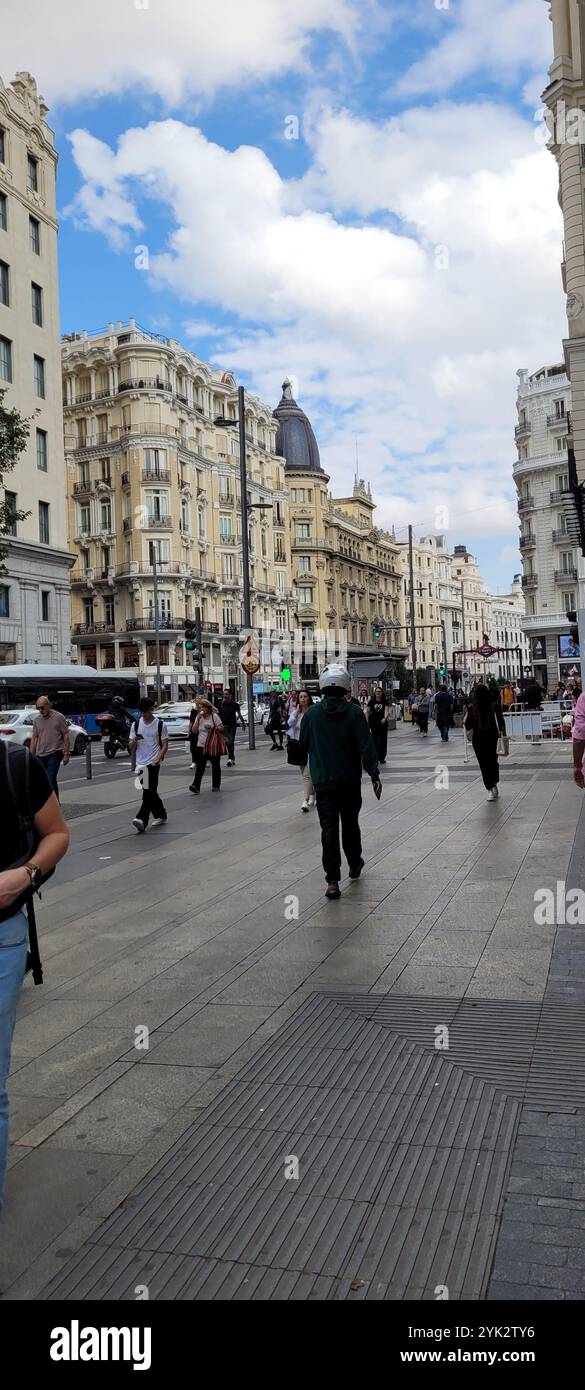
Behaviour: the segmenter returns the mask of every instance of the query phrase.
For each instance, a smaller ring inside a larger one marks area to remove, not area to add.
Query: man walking
[[[136,772],[142,775],[143,794],[142,803],[138,814],[132,822],[139,834],[145,832],[151,813],[153,817],[153,826],[159,826],[167,822],[167,814],[158,792],[159,771],[167,752],[169,740],[167,727],[162,719],[156,719],[153,712],[155,701],[147,696],[139,701],[140,717],[133,725],[130,737],[130,750],[136,749]]]
[[[449,738],[449,728],[451,727],[453,719],[453,698],[449,693],[446,684],[442,684],[436,694],[435,699],[435,706],[436,722],[440,732],[442,741],[447,742]]]
[[[36,707],[39,712],[34,722],[30,751],[37,756],[45,768],[53,791],[59,797],[57,778],[61,761],[66,766],[70,758],[69,727],[64,716],[52,708],[47,696],[39,696],[36,702]]]
[[[311,705],[305,712],[301,723],[299,741],[302,760],[310,765],[322,835],[323,863],[327,883],[326,896],[332,900],[340,897],[341,856],[339,831],[341,821],[341,838],[351,880],[359,878],[363,865],[359,815],[361,807],[361,781],[362,765],[369,774],[377,797],[381,794],[378,757],[368,724],[360,708],[347,698],[351,685],[348,670],[336,663],[330,663],[321,674],[320,687],[323,698],[320,703]]]
[[[234,699],[231,688],[225,688],[218,710],[219,717],[224,727],[223,731],[228,747],[228,756],[226,766],[230,767],[235,765],[235,742],[237,723],[239,722],[242,728],[245,729],[245,722],[241,714],[240,704]],[[249,713],[249,717],[253,719],[253,708]]]

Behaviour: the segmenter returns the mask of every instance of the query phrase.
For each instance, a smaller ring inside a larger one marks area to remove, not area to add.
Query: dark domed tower
[[[286,377],[282,387],[282,398],[273,413],[278,423],[276,442],[276,452],[285,459],[287,472],[319,472],[323,477],[323,481],[328,481],[321,466],[319,450],[313,429],[305,413],[293,398],[291,381]]]
[[[312,650],[311,635],[314,629],[327,629],[335,620],[336,615],[331,606],[326,581],[326,542],[330,502],[327,489],[329,478],[321,466],[318,444],[309,419],[293,397],[291,381],[287,378],[283,383],[281,400],[273,413],[278,425],[276,440],[276,453],[285,459],[285,475],[290,497],[291,556],[293,588],[297,599],[297,621],[303,633],[303,657],[300,662],[300,676],[305,680],[315,678],[318,674],[317,663],[310,654]]]

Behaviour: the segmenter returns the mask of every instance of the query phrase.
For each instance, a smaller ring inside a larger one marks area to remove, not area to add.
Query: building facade
[[[573,415],[571,386],[562,363],[543,367],[531,375],[523,369],[518,372],[516,443],[517,451],[513,472],[518,492],[518,507],[520,526],[520,547],[523,564],[522,584],[526,605],[523,627],[530,644],[528,661],[538,679],[550,690],[560,678],[567,675],[573,662],[563,656],[564,641],[570,632],[567,613],[579,607],[579,581],[585,573],[585,565],[578,546],[568,535],[563,498],[569,487],[568,464],[569,415]]]
[[[80,661],[100,669],[135,670],[144,688],[153,691],[156,672],[154,570],[156,560],[162,686],[171,699],[194,689],[193,658],[185,647],[185,620],[202,613],[204,681],[215,687],[228,682],[240,693],[239,639],[242,629],[242,562],[237,385],[231,373],[212,369],[176,341],[148,333],[131,320],[98,334],[73,334],[62,342],[62,364],[70,537],[78,556],[72,575],[74,644]],[[281,667],[273,644],[293,628],[295,608],[291,586],[288,501],[283,460],[275,452],[277,425],[268,406],[247,393],[245,429],[249,511],[248,516],[253,625],[269,635],[262,645],[258,685],[268,684]]]
[[[343,635],[347,657],[357,676],[375,679],[384,666],[384,656],[396,659],[406,656],[402,575],[400,564],[400,548],[393,535],[374,525],[375,506],[368,485],[356,478],[351,496],[334,499],[328,489],[329,477],[322,468],[317,442],[309,420],[292,396],[292,387],[287,378],[283,384],[283,397],[273,413],[278,424],[276,450],[284,459],[290,506],[292,584],[296,597],[298,623],[302,642],[299,674],[306,679],[315,679],[325,654],[332,656]],[[330,633],[330,652],[317,651],[317,633]]]
[[[506,594],[490,594],[491,622],[489,633],[491,644],[497,647],[498,651],[487,663],[488,673],[496,679],[507,678],[515,682],[526,676],[531,669],[530,643],[524,629],[525,613],[525,600],[520,575],[515,575],[510,591]]]
[[[0,79],[0,385],[6,408],[14,407],[31,422],[28,443],[13,472],[5,474],[3,494],[15,516],[8,542],[7,572],[0,580],[0,665],[27,662],[65,662],[70,659],[70,569],[74,557],[68,551],[61,399],[56,200],[56,154],[53,135],[46,122],[47,109],[30,74],[22,72],[6,87]]]
[[[580,0],[547,0],[551,17],[554,55],[549,71],[550,81],[543,95],[550,135],[549,147],[557,159],[559,178],[559,201],[563,215],[564,229],[563,258],[561,264],[562,282],[566,297],[568,335],[563,344],[567,376],[572,385],[573,403],[571,414],[572,436],[578,480],[585,481],[585,209],[584,205],[585,179],[585,14]]]

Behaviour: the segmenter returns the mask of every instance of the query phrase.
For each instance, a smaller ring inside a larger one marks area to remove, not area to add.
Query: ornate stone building
[[[8,87],[0,81],[0,384],[6,408],[14,407],[31,422],[28,444],[14,471],[4,477],[4,497],[13,512],[26,514],[14,520],[8,546],[7,573],[0,581],[0,665],[27,662],[66,662],[70,656],[69,572],[74,558],[68,553],[61,401],[56,202],[56,154],[53,134],[46,122],[47,108],[30,73],[19,72]]]
[[[316,677],[318,661],[310,658],[312,636],[316,630],[343,633],[347,640],[347,654],[355,676],[374,677],[383,669],[385,655],[399,657],[406,655],[402,577],[399,545],[391,534],[374,526],[375,505],[366,483],[356,478],[351,497],[334,499],[328,489],[329,477],[322,468],[318,446],[309,420],[292,395],[292,384],[286,379],[281,400],[273,413],[278,423],[276,450],[283,457],[290,500],[290,532],[292,584],[296,594],[299,627],[304,633],[302,673],[307,678]],[[373,635],[377,627],[384,633],[380,640]]]
[[[162,676],[166,693],[174,696],[193,685],[192,659],[184,647],[185,620],[202,611],[204,678],[214,684],[229,682],[239,689],[238,640],[242,626],[242,553],[236,382],[230,373],[213,369],[175,341],[146,332],[132,320],[97,334],[73,334],[63,341],[63,391],[70,536],[78,555],[73,574],[73,639],[80,661],[102,669],[135,670],[150,690],[155,677],[153,558],[157,560]],[[290,583],[289,517],[284,465],[275,448],[277,427],[269,407],[253,396],[246,395],[246,441],[249,501],[265,505],[249,513],[250,560],[254,625],[284,636],[293,627],[294,606]],[[263,650],[259,683],[270,680],[274,673],[269,642]]]

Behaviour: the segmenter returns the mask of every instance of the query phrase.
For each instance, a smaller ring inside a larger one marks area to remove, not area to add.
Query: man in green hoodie
[[[326,897],[340,898],[341,857],[339,829],[341,820],[341,838],[351,880],[359,878],[363,865],[359,815],[362,803],[361,792],[362,766],[370,775],[376,796],[381,794],[378,758],[369,727],[361,709],[349,699],[351,684],[347,670],[340,664],[330,663],[320,676],[321,701],[305,711],[300,728],[300,746],[302,759],[309,762],[321,828],[323,853],[322,860],[327,882]]]

